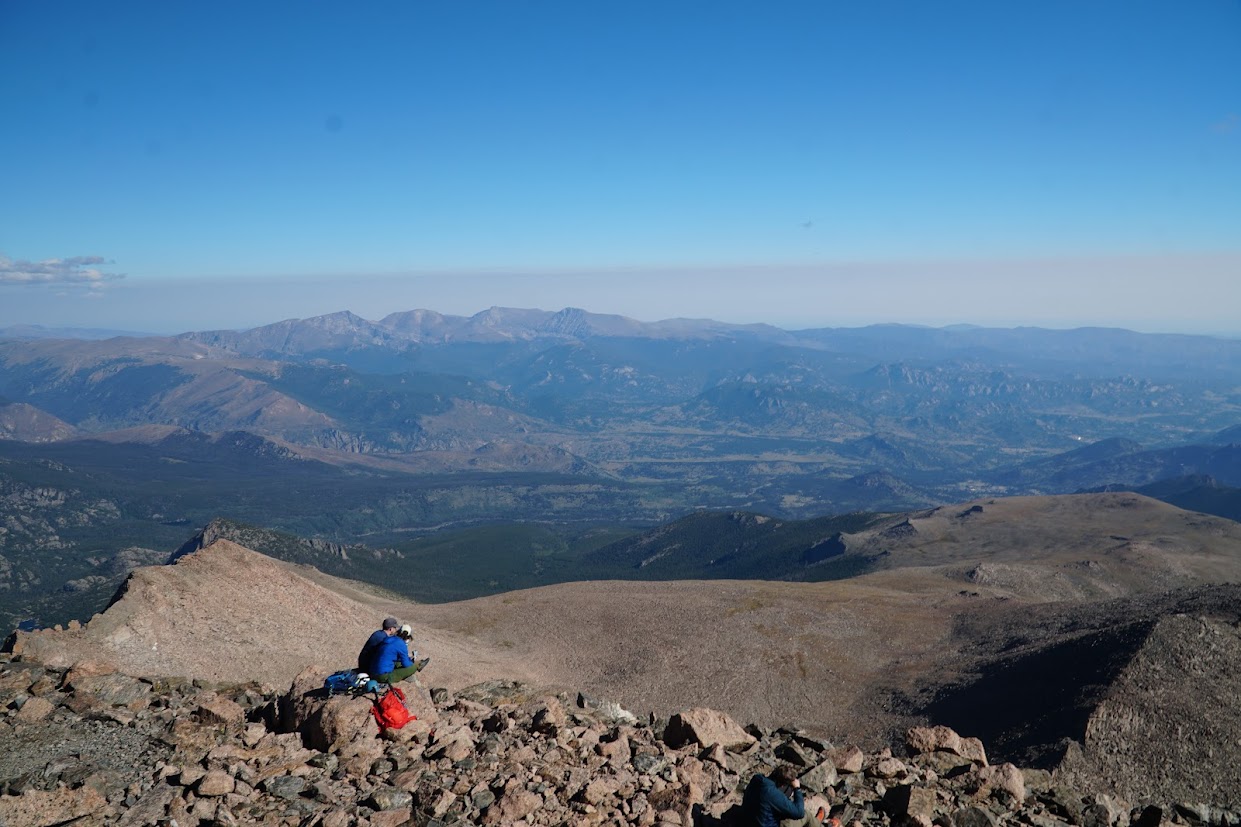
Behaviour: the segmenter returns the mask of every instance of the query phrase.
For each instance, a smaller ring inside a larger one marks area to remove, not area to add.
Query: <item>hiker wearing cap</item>
[[[392,684],[409,678],[429,662],[429,658],[416,662],[410,657],[407,642],[412,636],[412,629],[407,625],[399,628],[397,633],[382,640],[374,659],[374,668],[370,675],[378,682]]]
[[[374,675],[375,661],[381,646],[390,638],[399,633],[401,624],[395,617],[386,617],[383,622],[381,628],[373,633],[368,639],[359,653],[357,667],[358,671]]]
[[[825,816],[824,808],[820,808],[813,818],[807,818],[800,782],[791,766],[782,764],[768,775],[757,774],[752,778],[743,795],[742,810],[743,818],[742,823],[748,827],[790,827],[794,825],[819,825]]]

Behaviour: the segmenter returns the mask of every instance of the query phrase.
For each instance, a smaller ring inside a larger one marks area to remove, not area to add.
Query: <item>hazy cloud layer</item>
[[[994,327],[1025,325],[1055,328],[1088,326],[1121,327],[1144,332],[1204,333],[1241,337],[1236,307],[1241,306],[1241,250],[1208,254],[1112,255],[940,260],[934,259],[688,267],[592,269],[534,272],[449,271],[274,277],[145,278],[132,273],[123,281],[1,291],[0,325],[33,324],[161,333],[250,327],[347,310],[375,321],[393,312],[423,308],[458,315],[472,315],[493,305],[558,310],[567,306],[650,321],[677,317],[708,318],[740,323],[764,322],[785,328],[848,327],[890,322],[936,326],[966,323]]]
[[[107,281],[123,278],[124,274],[104,272],[96,266],[111,263],[98,256],[80,256],[61,259],[57,258],[34,262],[12,259],[0,254],[0,284],[40,284],[97,286]]]

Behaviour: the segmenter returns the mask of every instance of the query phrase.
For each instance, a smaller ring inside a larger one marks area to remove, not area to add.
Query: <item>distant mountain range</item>
[[[793,331],[696,319],[645,322],[569,308],[558,311],[494,308],[465,318],[416,309],[372,321],[344,312],[245,330],[105,338],[0,338],[0,483],[31,522],[0,535],[0,571],[15,579],[56,535],[65,580],[52,582],[48,566],[36,566],[44,590],[91,574],[83,559],[104,559],[128,547],[167,549],[184,541],[186,528],[224,517],[335,542],[390,546],[437,529],[519,521],[554,526],[652,526],[701,510],[756,513],[787,521],[857,512],[902,512],[978,498],[1148,487],[1187,477],[1210,478],[1213,491],[1176,495],[1217,514],[1236,515],[1234,490],[1241,484],[1241,340],[1089,328],[1072,330],[911,327],[898,325]]]
[[[39,339],[75,339],[98,340],[121,336],[136,337],[154,335],[149,333],[93,328],[49,328],[38,325],[12,325],[0,328],[0,339],[30,340]]]

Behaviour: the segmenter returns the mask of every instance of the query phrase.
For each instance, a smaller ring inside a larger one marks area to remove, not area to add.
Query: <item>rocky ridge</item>
[[[33,406],[22,403],[8,403],[0,398],[0,439],[9,439],[27,442],[51,442],[72,437],[78,433],[78,429],[58,418]]]
[[[1225,584],[1137,594],[1111,601],[1027,603],[979,582],[963,593],[959,581],[917,569],[886,570],[845,583],[580,583],[510,593],[501,597],[435,606],[403,603],[305,567],[273,560],[223,538],[166,566],[139,569],[110,608],[84,626],[16,633],[9,642],[14,657],[61,671],[89,661],[98,669],[131,675],[180,675],[217,685],[251,680],[284,687],[309,665],[329,672],[350,661],[377,617],[402,616],[417,628],[418,647],[435,656],[437,684],[451,692],[503,677],[543,688],[611,698],[651,719],[693,706],[711,707],[769,729],[793,720],[811,736],[849,741],[875,753],[913,727],[940,723],[983,738],[993,756],[1132,800],[1235,802],[1241,771],[1230,759],[1241,736],[1241,584]]]
[[[492,681],[454,691],[405,683],[414,723],[379,735],[367,697],[325,696],[322,671],[308,668],[283,692],[267,686],[127,676],[86,661],[61,670],[22,660],[0,664],[0,742],[0,826],[69,824],[198,825],[267,824],[336,827],[374,825],[677,825],[734,823],[743,788],[753,774],[785,762],[798,770],[810,807],[825,806],[844,826],[995,827],[1002,825],[1113,827],[1241,823],[1236,802],[1129,801],[1071,784],[1046,771],[989,764],[982,744],[944,727],[916,727],[907,731],[902,749],[865,753],[791,728],[743,727],[723,713],[701,708],[641,721],[617,705],[580,694],[550,694],[514,682]]]

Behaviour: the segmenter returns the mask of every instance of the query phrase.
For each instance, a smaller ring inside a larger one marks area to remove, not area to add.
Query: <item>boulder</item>
[[[828,760],[822,762],[804,773],[799,778],[802,788],[815,793],[822,793],[836,785],[838,779],[836,767],[832,761]]]
[[[151,691],[150,685],[138,679],[117,673],[90,675],[82,677],[74,677],[70,686],[75,696],[92,699],[104,705],[129,707],[135,709],[143,708],[148,704]]]
[[[667,766],[667,758],[662,755],[648,752],[643,752],[634,756],[631,761],[631,764],[636,771],[640,773],[654,775],[663,771]]]
[[[87,786],[76,789],[61,788],[48,791],[33,789],[16,796],[0,796],[0,825],[15,827],[19,825],[43,825],[66,824],[93,817],[103,822],[108,811],[106,798],[98,791]]]
[[[28,663],[23,662],[4,664],[0,671],[0,700],[4,700],[16,693],[30,690],[35,684],[44,680],[48,675],[47,671],[37,663]]]
[[[940,751],[945,751],[961,755],[961,737],[951,728],[944,726],[933,727],[914,727],[909,729],[906,734],[906,743],[911,755]]]
[[[366,804],[376,810],[382,811],[393,810],[409,810],[414,799],[410,792],[396,787],[384,786],[375,790],[367,800]]]
[[[755,743],[755,738],[726,714],[709,708],[695,708],[672,716],[664,732],[664,742],[675,749],[691,744],[707,747],[717,743],[731,751],[743,750]]]
[[[1078,789],[1063,785],[1056,785],[1048,792],[1045,800],[1049,810],[1073,824],[1081,825],[1083,806],[1083,797]]]
[[[305,670],[296,677],[287,693],[280,700],[280,730],[287,732],[300,732],[307,747],[321,751],[344,753],[356,751],[348,746],[359,739],[378,737],[379,731],[371,712],[372,702],[368,696],[329,695],[323,690],[324,671],[313,667]],[[440,717],[427,690],[415,683],[406,681],[400,685],[406,697],[406,705],[419,720],[428,726]]]
[[[721,774],[717,765],[705,763],[693,756],[683,756],[676,766],[676,779],[683,785],[692,786],[701,791],[703,800],[718,790],[722,789],[721,780]]]
[[[221,769],[214,769],[208,771],[199,781],[195,789],[199,796],[210,797],[223,796],[233,792],[235,788],[235,780],[229,773]]]
[[[674,814],[680,818],[678,823],[691,826],[694,822],[694,807],[704,804],[704,791],[696,784],[691,782],[683,785],[670,786],[661,791],[648,794],[649,805],[660,815],[661,820],[667,819],[669,814]]]
[[[466,725],[444,731],[437,732],[427,752],[427,756],[432,759],[446,758],[453,762],[459,761],[471,755],[474,751],[475,746],[472,732]]]
[[[827,755],[839,773],[851,774],[861,772],[864,766],[865,754],[856,746],[851,745],[831,750]]]
[[[180,770],[180,772],[170,773],[176,776],[179,784],[184,787],[192,787],[207,774],[207,769],[200,765],[194,764]]]
[[[351,742],[364,737],[377,737],[379,732],[371,711],[372,705],[368,699],[337,696],[309,708],[307,718],[299,723],[297,729],[308,747],[327,752],[343,752]]]
[[[908,774],[908,768],[901,760],[891,757],[879,759],[870,769],[867,774],[880,779],[894,779]]]
[[[105,661],[95,660],[84,660],[73,664],[65,673],[61,685],[63,689],[73,687],[76,681],[89,677],[98,676],[113,673],[117,671],[113,665]]]
[[[481,823],[489,825],[511,824],[524,819],[542,806],[544,800],[538,795],[523,789],[513,789],[504,793],[485,811]]]
[[[628,763],[632,755],[629,739],[623,734],[618,734],[614,740],[606,741],[602,740],[594,746],[597,754],[617,765]]]
[[[278,775],[264,780],[260,786],[267,793],[286,800],[297,800],[307,788],[306,780],[298,775],[285,775]]]
[[[960,738],[960,746],[958,754],[981,766],[988,766],[988,761],[983,744],[980,739],[972,737]]]
[[[578,794],[578,798],[587,804],[598,805],[616,795],[622,785],[621,780],[614,776],[600,776],[587,783]]]
[[[374,812],[366,822],[371,827],[404,827],[411,823],[409,818],[410,814],[408,811],[399,809]]]
[[[33,723],[41,721],[50,715],[55,708],[55,704],[43,697],[28,697],[15,715],[14,720],[20,723]]]
[[[1141,813],[1134,811],[1131,815],[1130,808],[1124,802],[1110,795],[1104,794],[1097,794],[1084,800],[1078,823],[1083,827],[1113,827],[1117,825],[1130,825],[1134,827]],[[1217,816],[1211,823],[1217,824],[1222,822]],[[1226,818],[1221,820],[1227,822]]]
[[[405,705],[418,721],[433,727],[442,717],[428,689],[415,681],[405,681],[399,684],[405,696]]]
[[[818,759],[817,753],[794,740],[779,745],[775,751],[775,756],[780,760],[797,768],[803,769],[814,766]]]
[[[200,722],[207,725],[216,725],[228,727],[241,727],[245,722],[246,713],[243,707],[230,699],[221,697],[215,697],[207,700],[200,704],[197,710],[197,714]]]
[[[1001,793],[1007,795],[1013,803],[1019,804],[1024,801],[1026,794],[1024,777],[1019,769],[1010,763],[1005,763],[1000,765],[979,767],[976,771],[976,784],[977,794],[983,796]]]
[[[1163,809],[1154,805],[1148,805],[1138,813],[1132,823],[1132,827],[1158,827],[1163,819]]]
[[[997,827],[998,823],[996,816],[985,807],[975,806],[969,806],[958,810],[952,814],[952,824],[956,827]]]
[[[935,815],[936,794],[934,790],[926,787],[910,785],[898,785],[888,789],[883,798],[883,809],[894,819],[907,816],[923,824],[930,824]]]
[[[542,700],[533,712],[531,727],[533,731],[541,733],[550,737],[555,737],[568,723],[568,717],[560,700],[554,697],[549,697]]]
[[[130,806],[123,812],[117,822],[119,827],[146,827],[162,820],[170,804],[178,796],[178,788],[164,785],[157,785],[144,793]]]
[[[220,818],[221,802],[217,799],[200,798],[193,804],[184,820],[178,819],[178,824],[184,823],[191,824],[209,824],[228,823],[228,809],[224,808],[225,815]]]

